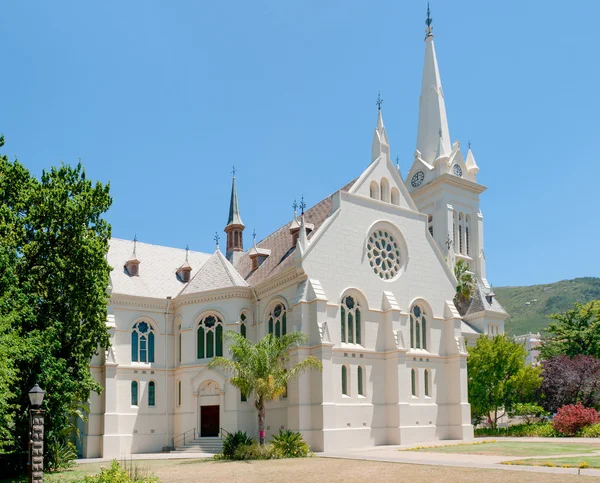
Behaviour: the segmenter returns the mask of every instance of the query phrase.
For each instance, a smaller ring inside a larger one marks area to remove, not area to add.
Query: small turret
[[[236,186],[235,167],[233,169],[232,186],[228,221],[224,230],[227,235],[226,253],[226,257],[233,265],[237,254],[241,254],[243,251],[243,231],[245,227],[241,219],[239,210]]]
[[[130,258],[126,262],[124,267],[129,276],[139,276],[139,267],[140,261],[137,257],[136,251],[137,247],[137,236],[134,236],[133,243],[134,243],[133,248],[133,252]]]

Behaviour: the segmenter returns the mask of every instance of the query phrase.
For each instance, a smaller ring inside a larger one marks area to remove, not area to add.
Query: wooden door
[[[220,424],[219,417],[220,416],[219,405],[214,405],[210,406],[201,406],[200,417],[200,437],[215,437],[219,435],[220,428]]]

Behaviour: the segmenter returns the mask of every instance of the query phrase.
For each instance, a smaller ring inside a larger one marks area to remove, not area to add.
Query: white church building
[[[244,230],[234,176],[224,250],[209,254],[113,238],[107,258],[112,267],[108,323],[112,348],[92,359],[91,370],[104,392],[91,398],[89,420],[81,426],[80,454],[84,457],[117,457],[137,453],[157,452],[188,439],[216,438],[224,431],[244,430],[254,437],[258,436],[257,416],[251,394],[246,401],[222,371],[207,368],[212,357],[229,354],[223,331],[238,331],[254,342],[271,332],[276,336],[292,331],[304,331],[309,341],[292,353],[292,363],[311,354],[323,362],[323,372],[313,371],[290,384],[286,396],[266,404],[267,440],[281,428],[301,431],[314,451],[474,437],[467,393],[467,347],[481,334],[502,334],[507,314],[496,300],[487,279],[480,195],[486,188],[477,182],[478,167],[470,147],[464,156],[459,142],[451,140],[430,20],[428,19],[416,148],[413,165],[404,180],[390,158],[390,147],[379,103],[370,164],[354,180],[340,179],[340,189],[307,210],[302,207],[289,222],[262,240],[244,244]],[[467,312],[461,315],[453,303],[456,286],[453,268],[457,260],[464,260],[477,278],[477,289]]]

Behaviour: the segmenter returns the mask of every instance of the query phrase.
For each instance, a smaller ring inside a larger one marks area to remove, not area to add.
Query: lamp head
[[[44,398],[45,392],[41,389],[37,383],[36,383],[32,389],[28,393],[30,401],[32,408],[38,409],[37,408],[41,407]]]

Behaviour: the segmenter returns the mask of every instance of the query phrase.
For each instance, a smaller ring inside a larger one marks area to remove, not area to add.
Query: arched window
[[[153,363],[155,358],[155,340],[154,331],[151,325],[148,322],[142,321],[137,323],[133,326],[131,338],[132,362],[148,362]]]
[[[131,405],[134,406],[138,406],[138,382],[136,381],[132,381],[131,384]]]
[[[370,197],[374,199],[379,199],[379,186],[377,182],[376,181],[372,181],[370,184]]]
[[[149,383],[148,390],[148,406],[153,407],[155,406],[156,388],[156,386],[154,381],[150,381]]]
[[[415,305],[411,310],[410,319],[410,330],[411,348],[416,349],[422,349],[427,350],[427,322],[425,314],[419,305]]]
[[[286,335],[287,331],[286,313],[286,309],[284,305],[278,302],[271,310],[269,314],[268,329],[269,334],[274,334],[276,338],[282,335]]]
[[[395,205],[399,205],[399,197],[400,199],[399,190],[395,187],[394,186],[391,190],[391,203]]]
[[[177,341],[178,347],[178,360],[180,364],[182,360],[182,338],[181,327],[179,324],[178,329],[178,343]]]
[[[428,215],[428,229],[432,237],[433,235],[434,237],[433,219],[433,215]]]
[[[462,254],[463,254],[463,215],[461,212],[459,215],[459,224],[458,228],[459,236],[459,248],[458,252]]]
[[[358,366],[357,373],[357,379],[358,395],[363,396],[364,396],[364,371],[362,366]]]
[[[178,381],[178,388],[177,401],[177,405],[180,406],[181,406],[182,398],[182,385],[181,381]]]
[[[197,330],[197,358],[200,359],[223,355],[223,324],[220,318],[214,315],[208,315],[202,319]]]
[[[431,370],[427,369],[424,372],[424,393],[426,397],[430,397],[431,395],[431,388],[430,386],[431,382],[431,378],[430,371]]]
[[[357,298],[348,294],[342,301],[341,306],[341,343],[351,343],[362,344],[361,312]]]
[[[347,376],[348,378],[347,371],[347,367],[343,364],[341,369],[342,387],[342,394],[348,396],[348,391]]]
[[[412,395],[413,397],[417,397],[417,378],[416,371],[415,369],[411,369],[411,387]]]
[[[468,215],[466,216],[465,225],[465,230],[466,250],[466,254],[470,256],[470,216]]]
[[[247,331],[246,322],[247,318],[245,314],[243,312],[240,317],[240,334],[245,338],[247,338]]]
[[[457,249],[457,239],[458,241],[457,234],[457,214],[455,210],[453,213],[453,236],[452,241],[454,249],[455,253]]]
[[[390,202],[389,186],[389,182],[386,178],[382,178],[381,181],[381,201]]]

